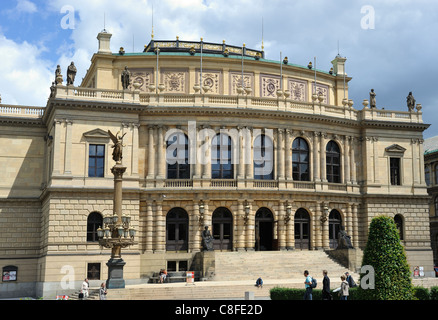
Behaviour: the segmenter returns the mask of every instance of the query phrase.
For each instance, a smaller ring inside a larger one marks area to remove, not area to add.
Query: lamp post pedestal
[[[106,282],[106,286],[108,289],[112,289],[125,288],[125,281],[123,278],[123,268],[126,263],[127,262],[124,262],[122,258],[115,258],[111,257],[106,264],[108,267],[108,278]]]
[[[122,145],[121,140],[126,133],[121,136],[115,135],[108,131],[114,143],[113,160],[117,162],[111,170],[114,176],[114,187],[113,210],[113,215],[103,217],[103,228],[98,228],[97,232],[100,246],[111,249],[111,258],[107,261],[108,271],[108,278],[106,282],[106,287],[110,289],[119,288],[125,288],[125,282],[123,278],[123,270],[125,263],[121,257],[121,250],[137,243],[134,241],[135,233],[135,229],[130,226],[131,217],[122,213],[122,187],[123,175],[127,168],[123,166],[121,162],[122,158]]]

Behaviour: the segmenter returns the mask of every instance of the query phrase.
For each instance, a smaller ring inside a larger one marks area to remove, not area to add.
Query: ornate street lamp
[[[106,284],[106,288],[125,288],[125,283],[123,276],[123,267],[126,264],[121,257],[121,249],[136,244],[134,240],[135,235],[135,231],[130,225],[131,217],[122,213],[122,186],[123,174],[127,169],[121,164],[122,154],[122,142],[123,136],[114,135],[108,131],[114,144],[113,159],[117,164],[110,170],[114,175],[114,188],[113,215],[106,215],[103,219],[103,229],[99,228],[97,232],[99,239],[99,246],[111,249],[111,257],[107,263],[108,269],[108,278]]]

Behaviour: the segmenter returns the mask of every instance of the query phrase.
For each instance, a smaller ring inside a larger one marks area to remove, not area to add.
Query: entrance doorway
[[[267,208],[263,207],[258,209],[255,216],[255,251],[268,251],[274,249],[273,228],[273,223],[274,221],[272,212]]]
[[[188,214],[184,209],[180,208],[172,208],[168,213],[166,217],[166,251],[188,251]]]
[[[219,207],[213,212],[212,219],[213,246],[214,250],[218,250],[219,251],[224,250],[229,251],[227,250],[232,250],[232,234],[233,218],[231,212],[227,208],[223,207]]]
[[[330,212],[329,217],[329,245],[331,249],[336,249],[338,245],[338,236],[342,223],[342,218],[340,212],[335,209],[334,209]]]
[[[296,211],[294,219],[295,244],[296,249],[310,249],[310,216],[306,209],[301,208]]]

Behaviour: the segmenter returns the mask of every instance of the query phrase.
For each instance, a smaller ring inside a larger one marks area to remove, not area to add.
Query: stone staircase
[[[340,275],[346,272],[347,269],[333,260],[323,251],[296,250],[292,251],[265,251],[243,252],[215,252],[215,270],[212,280],[216,281],[245,280],[256,280],[259,276],[263,279],[290,279],[294,278],[299,279],[303,278],[303,274],[304,270],[308,270],[310,274],[318,278],[322,278],[322,269],[327,270],[329,277],[339,279]],[[352,270],[348,271],[353,274]]]
[[[199,281],[194,284],[179,283],[149,284],[130,285],[123,289],[114,289],[108,290],[108,300],[193,300],[200,299],[204,300],[213,299],[244,299],[246,292],[253,292],[255,299],[268,298],[270,289],[276,287],[303,288],[304,278],[303,273],[305,269],[318,280],[318,288],[322,289],[322,270],[326,269],[331,280],[331,288],[334,289],[340,285],[340,275],[348,270],[334,261],[323,251],[296,250],[292,251],[237,252],[215,252],[215,268],[209,281]],[[255,288],[255,281],[260,275],[264,282],[263,288]],[[355,281],[359,281],[359,275],[350,271]]]

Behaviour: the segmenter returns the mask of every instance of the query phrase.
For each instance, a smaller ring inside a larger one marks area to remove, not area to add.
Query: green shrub
[[[419,300],[430,300],[430,292],[428,288],[420,287],[415,287],[413,288],[414,292],[414,296]]]
[[[438,286],[434,286],[430,288],[430,300],[438,300]]]
[[[270,296],[271,300],[303,300],[305,289],[286,288],[282,287],[275,287],[270,290]],[[313,300],[321,300],[322,298],[322,290],[320,289],[313,289],[312,292],[312,296]]]
[[[374,300],[410,300],[414,299],[414,293],[411,281],[411,274],[404,249],[400,242],[399,234],[393,219],[385,216],[380,216],[373,219],[370,224],[368,240],[364,252],[362,265],[371,265],[374,269],[375,279],[375,289],[359,289],[361,299]]]

